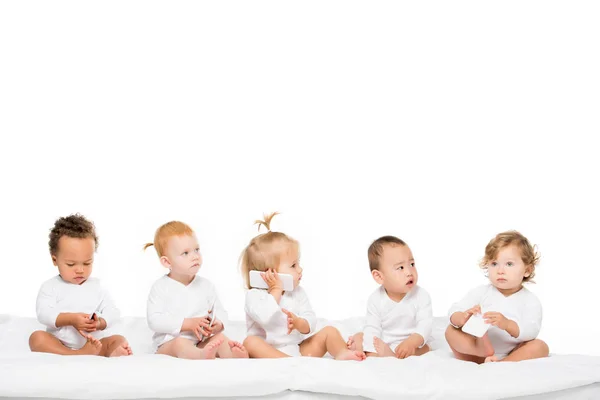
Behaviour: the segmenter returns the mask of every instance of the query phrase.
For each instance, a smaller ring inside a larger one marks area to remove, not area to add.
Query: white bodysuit
[[[363,351],[376,353],[373,341],[374,337],[378,337],[394,351],[397,346],[411,335],[416,333],[422,336],[424,340],[422,347],[430,340],[433,322],[431,299],[428,293],[422,288],[417,286],[410,290],[400,302],[396,302],[390,299],[382,285],[371,294],[368,300],[366,322],[363,339]]]
[[[214,304],[214,310],[216,319],[222,322],[225,328],[228,323],[228,316],[217,295],[214,285],[207,279],[197,276],[187,286],[165,275],[155,282],[150,291],[147,302],[147,324],[154,333],[153,340],[155,350],[163,344],[177,337],[185,337],[196,344],[200,341],[193,332],[180,332],[185,318],[194,318],[207,316],[210,308]]]
[[[96,312],[98,316],[105,320],[108,328],[120,319],[120,312],[107,292],[102,286],[97,278],[89,278],[81,284],[75,284],[64,281],[59,275],[43,283],[39,291],[36,303],[36,310],[38,321],[46,326],[46,331],[58,338],[66,346],[73,349],[79,349],[86,343],[86,339],[72,326],[56,327],[56,319],[60,313],[82,313],[91,314]],[[99,340],[108,334],[104,331],[96,331],[88,333]]]
[[[299,286],[292,291],[283,293],[278,305],[273,296],[263,289],[251,289],[246,293],[245,307],[248,336],[260,336],[269,344],[290,356],[300,356],[299,344],[313,333],[316,326],[317,318],[313,311],[305,291]],[[287,316],[281,309],[285,309],[308,322],[310,329],[309,333],[303,334],[295,329],[288,335]]]
[[[479,304],[483,313],[490,312],[498,312],[502,314],[508,319],[515,321],[519,328],[519,336],[515,338],[505,331],[492,325],[487,332],[498,358],[503,358],[511,352],[518,344],[535,339],[541,329],[542,315],[542,306],[537,296],[524,287],[517,292],[507,297],[502,294],[497,288],[490,284],[486,284],[473,289],[461,300],[457,303],[453,304],[448,313],[449,319],[454,312],[463,312]]]

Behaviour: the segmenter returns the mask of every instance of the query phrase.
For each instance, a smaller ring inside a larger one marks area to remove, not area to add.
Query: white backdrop
[[[376,287],[369,273],[366,251],[371,241],[384,234],[397,235],[409,243],[417,260],[421,285],[432,294],[435,315],[444,315],[451,303],[485,280],[477,264],[489,239],[502,230],[517,229],[538,245],[543,257],[533,289],[545,305],[542,335],[554,352],[600,354],[600,325],[596,316],[600,263],[598,259],[598,148],[592,135],[599,135],[600,81],[598,6],[592,2],[506,2],[490,5],[479,2],[398,4],[394,2],[221,2],[217,4],[139,2],[0,3],[0,117],[1,147],[0,312],[33,317],[39,285],[56,273],[47,250],[48,231],[57,217],[80,211],[95,222],[101,240],[93,272],[110,287],[125,315],[144,315],[148,287],[163,273],[153,249],[141,250],[159,225],[174,218],[187,222],[197,231],[205,261],[200,273],[214,282],[232,318],[243,318],[243,288],[236,260],[257,229],[251,224],[265,212],[280,211],[272,226],[300,240],[304,273],[303,283],[319,316],[336,319],[364,314],[368,294]]]

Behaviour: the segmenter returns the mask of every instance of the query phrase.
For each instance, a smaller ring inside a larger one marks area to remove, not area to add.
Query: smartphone
[[[260,271],[253,270],[249,272],[250,282],[250,286],[253,288],[268,289],[268,285],[263,278]],[[292,275],[286,274],[278,274],[279,277],[283,284],[283,291],[294,291],[294,284]]]
[[[216,296],[212,304],[209,315],[210,319],[209,328],[211,328],[212,327],[214,322],[216,319],[216,312],[215,308],[216,300]],[[203,341],[209,337],[202,335],[200,341]]]
[[[462,328],[462,331],[476,337],[482,337],[488,330],[490,328],[490,324],[485,323],[482,314],[471,315],[471,316]]]

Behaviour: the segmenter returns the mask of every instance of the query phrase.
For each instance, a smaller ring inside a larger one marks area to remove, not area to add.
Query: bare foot
[[[83,355],[99,355],[101,351],[102,347],[102,344],[99,340],[95,338],[90,335],[91,336],[86,336],[87,341],[82,348],[76,351],[76,354]]]
[[[482,337],[482,338],[477,340],[477,342],[482,352],[481,356],[486,357],[493,356],[495,351],[487,333]]]
[[[110,357],[127,356],[132,354],[131,348],[130,348],[128,343],[127,342],[123,342],[110,354],[107,356]]]
[[[203,359],[215,359],[218,348],[223,342],[223,339],[219,339],[209,343],[201,350],[203,354],[202,360]]]
[[[345,350],[341,352],[334,358],[337,360],[347,360],[362,361],[367,358],[366,357],[365,353],[361,351],[353,350]]]
[[[248,352],[242,344],[238,342],[232,341],[228,343],[232,353],[233,358],[249,358]]]
[[[397,357],[393,350],[384,342],[379,338],[375,337],[373,342],[377,353],[379,357]]]
[[[494,355],[486,357],[484,363],[492,362],[496,362],[499,361],[497,357]]]

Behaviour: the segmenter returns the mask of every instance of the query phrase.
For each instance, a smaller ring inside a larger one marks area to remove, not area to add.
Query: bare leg
[[[99,340],[102,344],[102,350],[100,354],[101,356],[110,357],[127,356],[133,354],[131,349],[127,341],[123,336],[119,335],[113,335]]]
[[[518,346],[506,357],[499,361],[519,361],[540,358],[547,357],[549,354],[549,347],[543,340],[535,339],[530,341],[522,343]]]
[[[249,336],[244,340],[243,345],[246,349],[251,359],[252,358],[283,358],[290,356],[278,350],[272,346],[266,343],[266,341],[260,337],[254,336]]]
[[[430,350],[429,344],[428,346],[427,344],[422,347],[415,350],[415,356],[420,356],[425,354],[429,352]]]
[[[36,331],[29,337],[29,343],[31,351],[57,354],[62,355],[98,355],[101,351],[102,346],[101,342],[96,339],[89,337],[81,349],[77,350],[70,349],[63,344],[55,337],[49,333],[44,331]]]
[[[202,349],[208,344],[218,340],[222,342],[217,351],[217,357],[222,358],[248,358],[248,353],[242,344],[238,342],[232,341],[221,333],[219,333],[202,342],[198,343],[197,348]]]
[[[216,340],[208,344],[202,349],[197,348],[195,344],[190,340],[180,337],[178,337],[168,342],[165,343],[158,348],[157,354],[163,354],[184,359],[215,359],[218,348],[222,343],[222,341]]]
[[[445,336],[447,341],[451,348],[457,359],[479,363],[483,363],[486,357],[493,356],[494,350],[487,334],[480,338],[467,334],[452,326],[448,326]]]
[[[349,350],[340,333],[337,329],[331,326],[327,326],[314,335],[303,341],[300,345],[300,351],[303,356],[316,357],[321,357],[328,352],[337,360],[352,360],[361,361],[365,359],[365,355],[364,352],[356,350]]]

